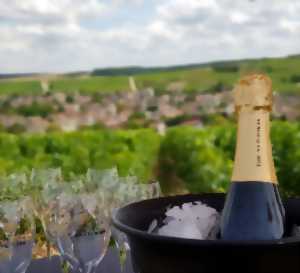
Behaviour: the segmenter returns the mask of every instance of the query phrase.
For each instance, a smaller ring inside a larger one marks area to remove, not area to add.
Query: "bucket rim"
[[[188,246],[213,247],[215,248],[228,246],[243,247],[279,247],[296,245],[299,246],[300,244],[300,236],[292,236],[284,237],[280,239],[272,240],[210,240],[190,239],[170,236],[166,236],[150,233],[146,230],[137,229],[130,226],[124,223],[120,220],[120,216],[124,211],[129,209],[134,206],[141,206],[142,204],[154,202],[155,200],[162,199],[165,201],[169,200],[171,202],[172,200],[190,198],[212,198],[212,197],[221,199],[225,198],[225,194],[221,193],[209,193],[207,194],[191,194],[171,196],[145,200],[133,203],[117,209],[114,212],[112,216],[112,222],[113,226],[130,237],[134,238],[133,237],[151,242],[157,242]],[[293,197],[286,200],[289,201],[295,200],[300,202],[300,198]]]

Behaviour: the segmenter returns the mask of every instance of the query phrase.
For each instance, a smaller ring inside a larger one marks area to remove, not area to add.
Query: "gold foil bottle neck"
[[[277,184],[277,179],[272,154],[272,148],[270,140],[270,113],[272,109],[272,82],[267,76],[261,75],[251,75],[241,79],[234,89],[234,95],[235,105],[238,116],[238,124],[237,141],[235,157],[232,179],[233,182],[249,182],[253,181],[258,182],[263,182]]]
[[[270,78],[264,75],[260,74],[256,74],[252,75],[243,77],[235,87],[233,91],[235,104],[235,107],[238,112],[243,109],[251,110],[255,110],[263,108],[263,109],[271,111],[272,109],[273,98],[272,91],[272,82]]]

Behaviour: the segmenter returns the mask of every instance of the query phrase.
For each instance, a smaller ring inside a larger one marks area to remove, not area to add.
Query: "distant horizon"
[[[92,72],[97,69],[103,70],[110,69],[135,68],[133,67],[149,69],[154,68],[168,68],[177,67],[194,66],[209,65],[214,63],[223,62],[231,62],[251,60],[268,59],[278,59],[291,57],[300,55],[300,52],[297,52],[289,54],[274,56],[265,56],[248,58],[226,59],[217,59],[209,61],[203,62],[178,63],[163,65],[153,65],[149,66],[141,65],[133,65],[113,66],[95,67],[88,69],[84,70],[84,69],[64,71],[60,72],[43,71],[21,72],[5,73],[7,72],[0,72],[0,76],[9,76],[13,75],[20,76],[25,75],[23,76],[29,75],[27,76],[34,75],[60,75],[77,73],[81,74],[88,73]]]

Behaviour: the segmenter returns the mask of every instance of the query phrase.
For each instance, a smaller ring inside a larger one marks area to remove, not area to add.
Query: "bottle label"
[[[277,181],[272,153],[272,148],[269,133],[270,123],[269,119],[270,113],[266,110],[251,110],[247,111],[241,111],[239,114],[237,141],[235,160],[233,171],[232,181],[237,182],[250,182],[248,181],[267,182],[277,184]]]

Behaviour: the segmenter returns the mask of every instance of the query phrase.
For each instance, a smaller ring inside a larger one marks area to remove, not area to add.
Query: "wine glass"
[[[82,272],[89,273],[93,273],[102,261],[108,249],[111,235],[110,232],[110,227],[107,215],[104,211],[106,204],[99,198],[99,194],[97,193],[80,193],[81,207],[82,208],[77,210],[81,217],[75,217],[82,219],[76,223],[78,223],[77,228],[78,226],[77,232],[71,238],[73,243],[73,247],[76,257],[80,263],[80,267],[82,268]]]
[[[126,258],[126,254],[130,251],[126,236],[122,233],[112,228],[111,221],[112,215],[117,208],[130,203],[159,196],[160,190],[158,183],[144,184],[140,184],[136,177],[126,177],[120,178],[116,168],[101,171],[92,169],[89,169],[85,177],[73,176],[73,181],[67,182],[63,181],[61,169],[33,170],[31,177],[31,186],[35,202],[36,213],[40,218],[45,231],[46,236],[57,248],[65,265],[74,273],[94,273],[97,267],[103,259],[109,247],[112,231],[121,257]]]
[[[36,199],[36,210],[41,219],[47,239],[57,247],[65,266],[66,264],[72,272],[93,273],[103,258],[107,249],[110,236],[108,226],[103,219],[102,215],[105,205],[100,199],[98,194],[92,194],[96,186],[94,179],[89,179],[85,187],[80,179],[67,183],[63,181],[60,170],[55,170],[45,170],[35,171],[32,178],[41,189]]]
[[[152,181],[151,183],[146,184],[138,183],[137,177],[127,177],[123,177],[119,179],[120,181],[118,189],[115,193],[115,197],[114,208],[112,208],[114,214],[118,210],[116,209],[131,203],[140,201],[148,199],[156,198],[160,197],[161,193],[160,184],[157,182]],[[112,237],[114,238],[115,244],[119,252],[120,261],[121,265],[121,269],[123,270],[127,261],[127,257],[129,257],[130,252],[130,248],[127,237],[124,233],[117,229],[113,227],[112,230]]]
[[[81,181],[77,181],[78,183],[72,183],[74,190],[75,188],[80,201],[74,210],[73,214],[76,224],[77,230],[71,237],[74,254],[79,263],[80,272],[93,273],[104,258],[109,246],[111,235],[111,207],[113,204],[113,189],[117,187],[118,183],[118,174],[116,168],[112,169],[100,171],[91,169],[88,170],[84,183]]]
[[[76,195],[65,190],[48,203],[48,211],[43,213],[43,223],[48,237],[56,246],[60,253],[63,260],[65,261],[72,272],[93,273],[104,257],[109,244],[110,232],[106,219],[102,213],[103,211],[102,203],[96,194],[92,194],[84,193]]]
[[[42,218],[42,222],[44,227],[47,238],[56,246],[64,262],[67,262],[72,272],[85,272],[81,270],[80,262],[77,259],[75,254],[74,249],[72,238],[76,233],[81,221],[80,217],[81,215],[76,211],[78,208],[78,197],[69,192],[62,190],[60,193],[48,200],[48,208],[43,210]]]
[[[69,241],[63,241],[60,245],[61,252],[69,253],[73,260],[69,259],[68,262],[72,271],[76,272],[93,273],[96,269],[103,259],[109,247],[111,236],[111,215],[112,209],[115,205],[115,193],[119,185],[118,171],[114,168],[100,171],[99,170],[89,169],[83,183],[81,181],[72,182],[72,188],[76,193],[80,200],[74,208],[72,215],[77,230],[69,236]]]
[[[67,190],[63,184],[53,183],[50,185],[46,185],[40,193],[39,197],[36,201],[36,211],[42,223],[45,233],[46,237],[50,243],[57,247],[64,261],[66,261],[72,265],[75,265],[77,262],[74,258],[72,243],[70,240],[70,236],[76,231],[75,221],[74,220],[73,211],[76,206],[78,198]]]
[[[26,197],[21,199],[12,201],[0,201],[0,232],[1,236],[0,257],[0,273],[8,273],[12,272],[17,273],[25,273],[32,259],[32,251],[34,243],[35,230],[35,226],[32,209],[32,203],[30,198]]]

